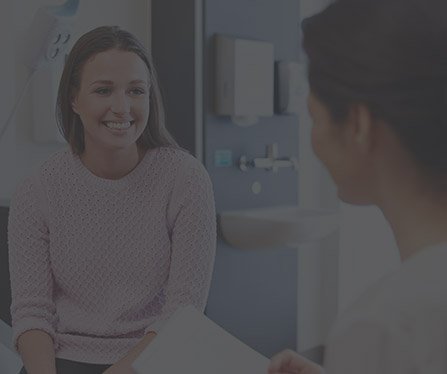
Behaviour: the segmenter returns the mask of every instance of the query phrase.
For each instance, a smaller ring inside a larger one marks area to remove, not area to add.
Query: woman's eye
[[[110,93],[111,91],[111,89],[109,88],[99,88],[94,92],[100,95],[106,95]]]
[[[140,96],[145,94],[147,92],[143,89],[139,88],[135,88],[130,90],[130,93],[135,96]]]

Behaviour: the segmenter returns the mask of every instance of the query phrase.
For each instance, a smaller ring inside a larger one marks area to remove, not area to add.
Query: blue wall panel
[[[214,114],[214,54],[213,35],[218,33],[241,38],[267,41],[274,44],[275,60],[299,60],[299,0],[205,0],[204,23],[204,101],[205,161],[214,185],[217,211],[290,204],[297,204],[297,174],[290,169],[282,169],[277,173],[256,169],[243,174],[236,166],[229,168],[214,167],[214,154],[216,150],[227,149],[232,150],[234,163],[244,154],[250,158],[265,157],[267,144],[278,142],[280,157],[298,156],[298,121],[296,116],[277,115],[261,119],[259,123],[251,127],[244,128],[234,125],[228,117],[219,117]],[[292,348],[296,347],[297,275],[297,257],[296,250],[281,248],[259,251],[245,251],[232,248],[219,239],[214,276],[207,309],[207,315],[243,341],[262,353],[269,356],[286,347]],[[262,192],[258,195],[251,193],[251,184],[257,180],[262,186]]]

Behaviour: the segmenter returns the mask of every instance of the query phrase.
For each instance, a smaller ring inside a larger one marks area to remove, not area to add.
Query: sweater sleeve
[[[13,344],[16,350],[19,336],[29,330],[36,329],[44,331],[52,337],[56,349],[57,345],[55,338],[56,312],[52,298],[53,282],[49,251],[49,232],[46,218],[44,212],[46,206],[37,177],[28,179],[19,186],[12,200],[9,213],[8,232],[9,260],[11,282],[12,300],[11,309],[13,336]]]
[[[158,332],[165,320],[169,318],[174,311],[183,306],[192,305],[204,312],[210,287],[214,262],[216,246],[216,223],[214,199],[211,181],[204,167],[196,161],[194,165],[188,166],[183,178],[178,178],[168,210],[168,223],[171,222],[171,261],[169,275],[165,292],[165,303],[156,322],[146,328],[145,333],[152,331]]]

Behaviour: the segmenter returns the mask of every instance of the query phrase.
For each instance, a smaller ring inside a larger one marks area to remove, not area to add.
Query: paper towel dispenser
[[[274,47],[272,43],[262,41],[242,39],[216,34],[215,39],[216,63],[216,87],[215,108],[216,114],[230,116],[236,124],[244,126],[252,125],[258,121],[259,117],[272,116],[274,112]]]
[[[307,95],[308,89],[306,67],[304,64],[292,61],[280,61],[276,63],[277,71],[277,84],[278,88],[277,107],[278,112],[282,114],[298,114],[303,98]]]

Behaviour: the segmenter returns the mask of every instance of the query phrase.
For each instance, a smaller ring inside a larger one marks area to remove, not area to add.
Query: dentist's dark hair
[[[447,177],[447,0],[338,0],[329,5],[324,11],[303,21],[303,45],[308,57],[308,75],[311,92],[327,107],[336,123],[342,123],[346,118],[352,105],[365,104],[374,117],[387,123],[399,137],[402,143],[427,174],[443,180]]]
[[[150,111],[147,126],[137,141],[138,145],[144,149],[150,149],[162,146],[170,146],[179,147],[166,128],[165,123],[165,113],[156,71],[152,59],[144,47],[134,35],[116,26],[101,26],[86,33],[76,42],[66,60],[59,87],[56,108],[56,117],[59,128],[64,138],[70,145],[73,153],[80,155],[85,150],[84,137],[84,130],[80,117],[72,110],[72,102],[80,88],[82,72],[86,62],[98,53],[114,49],[135,53],[140,57],[148,68],[150,83],[149,95]]]

